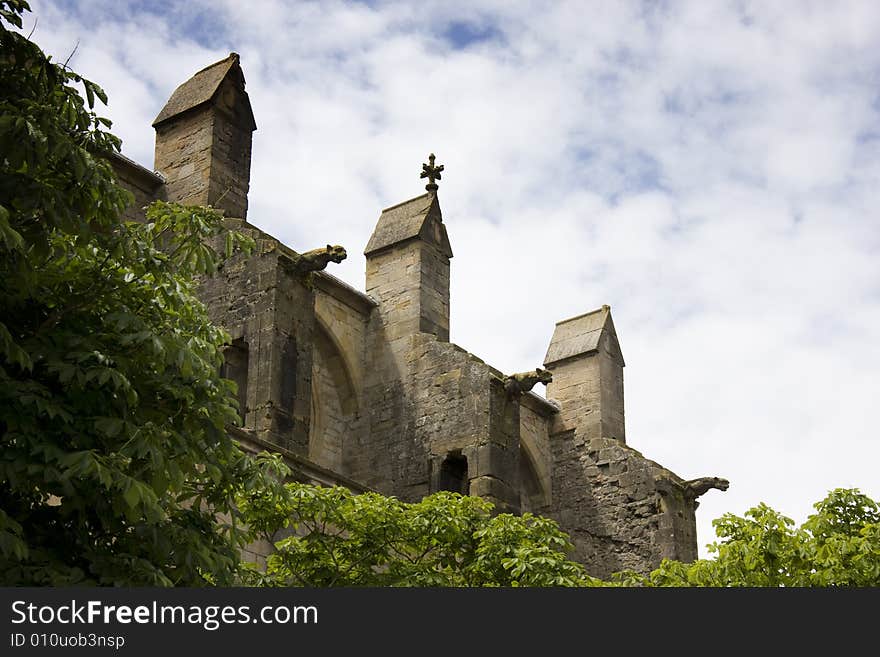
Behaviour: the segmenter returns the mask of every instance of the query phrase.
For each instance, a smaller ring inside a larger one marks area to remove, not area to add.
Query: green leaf
[[[131,508],[137,507],[141,500],[141,495],[139,487],[135,483],[131,483],[123,492],[123,497],[127,505]]]
[[[33,370],[33,363],[30,355],[21,347],[16,342],[5,324],[0,321],[0,352],[8,362],[15,364],[24,370],[29,371]]]
[[[2,205],[0,205],[0,239],[8,250],[20,250],[24,245],[24,240],[20,233],[15,230],[10,226],[9,221],[10,215],[8,210]]]
[[[103,417],[95,420],[95,426],[96,430],[111,438],[112,438],[118,435],[124,426],[124,421],[122,418],[114,417]]]

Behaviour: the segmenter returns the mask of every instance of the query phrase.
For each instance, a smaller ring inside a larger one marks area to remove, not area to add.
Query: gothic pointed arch
[[[311,419],[309,443],[309,458],[319,464],[337,471],[342,470],[345,441],[359,413],[358,399],[351,372],[339,342],[328,327],[318,318],[314,338],[311,402]]]
[[[535,513],[550,505],[549,476],[546,470],[546,465],[535,457],[536,451],[527,439],[521,439],[520,444],[519,466],[520,484],[520,506],[522,512],[531,512]]]

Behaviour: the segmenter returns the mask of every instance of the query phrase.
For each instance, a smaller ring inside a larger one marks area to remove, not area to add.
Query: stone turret
[[[552,372],[552,382],[547,385],[547,395],[561,403],[561,411],[557,417],[554,433],[575,429],[585,441],[595,438],[615,438],[625,443],[623,372],[624,361],[608,305],[603,305],[600,309],[557,323],[551,342],[544,360],[544,366]]]
[[[453,255],[435,191],[423,195],[383,210],[365,251],[367,261],[366,278],[366,292],[378,302],[386,337],[391,341],[418,333],[429,333],[446,343],[449,339],[450,297],[450,259]]]
[[[165,191],[167,199],[187,204],[209,205],[222,210],[230,217],[246,218],[252,146],[252,134],[256,127],[237,53],[231,53],[228,57],[203,69],[176,89],[153,123],[156,133],[155,167],[166,179]]]

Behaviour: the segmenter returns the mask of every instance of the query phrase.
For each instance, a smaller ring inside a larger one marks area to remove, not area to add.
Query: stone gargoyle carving
[[[552,380],[552,373],[548,370],[537,368],[533,371],[513,374],[508,376],[505,380],[505,389],[510,397],[518,396],[529,391],[538,383],[549,384]]]
[[[729,488],[729,481],[725,479],[716,477],[702,477],[697,479],[681,482],[685,489],[694,499],[702,495],[711,489],[715,489],[725,491]]]
[[[670,495],[677,491],[683,493],[684,501],[692,504],[695,511],[699,505],[697,498],[712,489],[726,491],[729,487],[729,481],[725,479],[716,477],[703,477],[683,482],[676,477],[671,477],[669,473],[665,471],[654,478],[658,492],[662,495]]]
[[[306,274],[311,272],[324,270],[329,262],[339,263],[347,257],[347,252],[341,245],[328,245],[324,248],[319,248],[298,255],[292,258],[292,268],[295,273]]]

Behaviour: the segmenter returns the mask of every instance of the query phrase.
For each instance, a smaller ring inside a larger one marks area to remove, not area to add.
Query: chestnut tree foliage
[[[619,572],[607,582],[589,576],[583,567],[567,558],[571,543],[553,520],[530,515],[493,514],[491,504],[481,499],[442,491],[411,505],[373,493],[355,495],[343,488],[323,488],[298,482],[244,497],[239,501],[256,537],[275,545],[264,572],[252,564],[252,582],[273,586],[540,586],[773,587],[880,586],[880,506],[856,489],[836,489],[815,505],[816,512],[800,526],[762,503],[740,517],[729,513],[714,522],[718,540],[708,547],[715,557],[688,564],[667,560],[651,573]]]
[[[205,243],[223,230],[222,217],[210,209],[159,203],[150,206],[145,223],[126,223],[119,218],[131,196],[116,183],[105,153],[118,150],[121,142],[107,130],[110,122],[94,113],[95,102],[107,102],[101,88],[51,60],[19,31],[26,2],[0,0],[0,574],[3,585],[194,585],[234,583],[245,538],[233,504],[235,495],[248,487],[270,485],[261,462],[247,457],[224,430],[237,416],[232,383],[218,377],[226,334],[209,322],[205,309],[194,296],[194,276],[211,273],[222,257]],[[247,238],[229,232],[225,251],[249,246]]]
[[[239,502],[256,538],[262,538],[274,544],[275,550],[268,558],[265,573],[253,567],[254,582],[271,586],[448,586],[461,587],[486,586],[588,586],[602,583],[588,576],[583,566],[566,558],[572,544],[553,520],[532,515],[493,514],[493,505],[484,499],[447,492],[438,492],[412,504],[374,493],[354,494],[343,487],[322,487],[292,482],[282,488],[268,489],[242,497]]]

